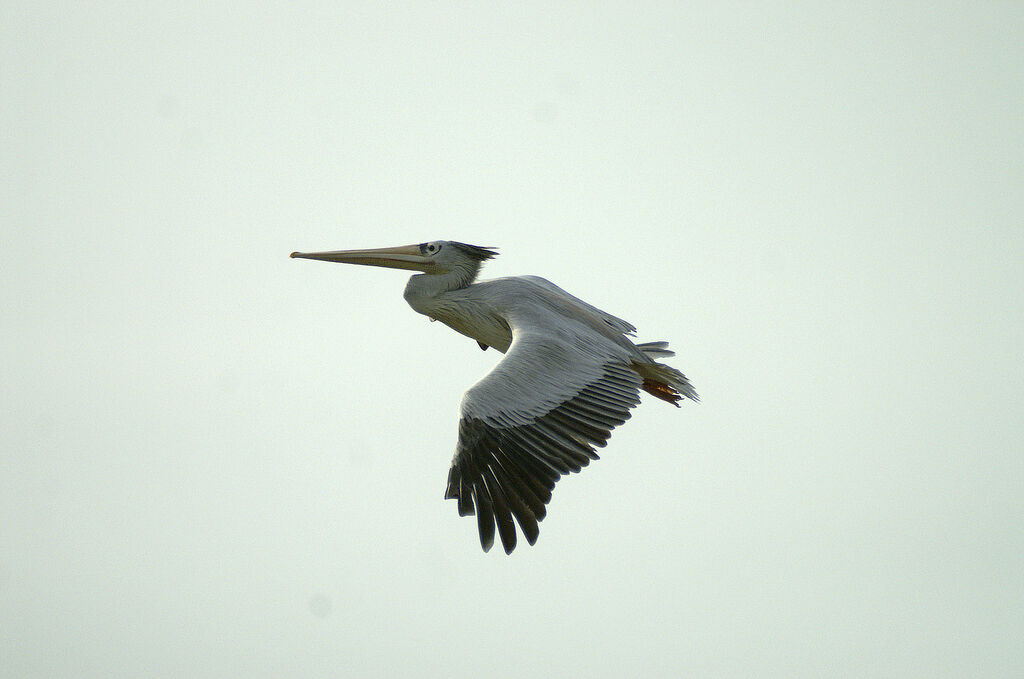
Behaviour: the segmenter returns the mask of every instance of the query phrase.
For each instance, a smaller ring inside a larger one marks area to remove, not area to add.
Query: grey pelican
[[[459,516],[476,515],[481,544],[485,552],[493,546],[496,527],[506,554],[513,551],[517,540],[513,517],[529,544],[534,545],[557,479],[570,472],[578,472],[598,457],[593,448],[605,446],[612,430],[630,417],[630,409],[638,405],[640,389],[677,406],[682,398],[698,401],[696,392],[683,373],[656,360],[674,355],[666,342],[633,343],[636,327],[582,301],[541,277],[521,276],[474,282],[483,263],[497,255],[496,249],[449,241],[435,241],[402,247],[305,253],[293,252],[290,257],[418,271],[407,283],[403,296],[413,309],[477,341],[482,350],[492,347],[505,355],[488,375],[466,392],[462,400],[458,439],[444,498],[456,500]]]

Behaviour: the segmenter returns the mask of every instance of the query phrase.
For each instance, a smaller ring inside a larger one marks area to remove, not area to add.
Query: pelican
[[[436,241],[402,247],[305,253],[293,252],[290,257],[418,271],[407,282],[403,297],[414,310],[478,342],[481,349],[493,348],[505,355],[491,372],[465,393],[461,403],[458,439],[444,498],[456,500],[459,516],[476,515],[482,549],[486,552],[492,547],[496,529],[507,555],[517,546],[514,519],[529,544],[534,545],[557,479],[570,472],[577,472],[599,457],[593,448],[605,446],[612,430],[630,417],[630,410],[640,402],[640,389],[679,408],[680,399],[699,400],[694,388],[681,372],[656,360],[675,355],[664,341],[634,344],[635,327],[626,321],[599,310],[539,276],[518,276],[475,282],[482,264],[498,254],[495,248],[474,246],[454,241]]]

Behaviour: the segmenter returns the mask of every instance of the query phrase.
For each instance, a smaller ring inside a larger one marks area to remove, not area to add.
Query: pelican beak
[[[345,263],[411,270],[429,273],[437,271],[437,264],[430,258],[423,256],[418,245],[373,249],[332,251],[309,253],[295,252],[291,253],[290,257]]]

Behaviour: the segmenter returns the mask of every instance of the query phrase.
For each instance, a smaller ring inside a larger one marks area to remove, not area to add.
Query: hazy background
[[[0,11],[0,310],[0,673],[5,677],[222,677],[1021,676],[1024,626],[1024,325],[1022,195],[1024,16],[1020,3],[870,4],[484,3],[4,3]],[[639,326],[641,340],[669,339],[705,402],[678,410],[648,398],[588,471],[560,482],[536,547],[482,554],[473,522],[441,499],[456,438],[459,397],[500,358],[406,308],[403,273],[287,259],[289,251],[398,245],[450,238],[503,249],[484,275],[538,274]]]

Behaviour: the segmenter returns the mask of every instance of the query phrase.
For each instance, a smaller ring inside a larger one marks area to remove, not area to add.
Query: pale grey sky
[[[676,677],[1004,677],[1024,674],[1024,437],[1022,118],[1024,13],[1018,3],[698,3],[285,3],[6,3],[0,11],[0,311],[0,675],[7,677]],[[462,395],[500,356],[412,312],[402,300],[403,273],[287,259],[289,251],[401,245],[434,238],[502,247],[484,275],[538,274],[639,327],[641,340],[669,340],[705,402],[678,410],[648,398],[587,471],[559,482],[537,546],[482,554],[473,524],[442,499]]]

